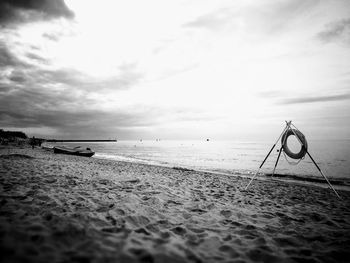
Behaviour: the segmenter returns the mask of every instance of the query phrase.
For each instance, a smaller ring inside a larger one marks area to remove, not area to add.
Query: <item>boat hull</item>
[[[92,157],[95,153],[90,150],[72,149],[71,148],[59,147],[55,146],[57,147],[54,147],[54,153],[60,154],[64,154],[80,156],[87,157]]]

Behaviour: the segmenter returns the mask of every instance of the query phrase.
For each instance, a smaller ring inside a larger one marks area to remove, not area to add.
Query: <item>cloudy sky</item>
[[[175,1],[153,0],[110,0],[55,0],[1,0],[0,5],[0,128],[22,130],[32,135],[54,138],[180,139],[201,139],[205,138],[243,140],[273,139],[278,136],[284,125],[284,120],[292,120],[310,139],[350,139],[350,0],[264,0],[260,1],[244,0],[182,0]]]

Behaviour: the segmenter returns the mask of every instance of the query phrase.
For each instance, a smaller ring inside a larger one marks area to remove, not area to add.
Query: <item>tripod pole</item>
[[[341,199],[341,198],[337,192],[333,187],[327,178],[323,173],[319,166],[317,164],[312,157],[308,151],[307,152],[307,153],[310,158],[313,162],[323,177],[324,177],[328,184],[335,193],[337,196],[337,197]]]
[[[281,145],[277,159],[272,173],[272,178],[274,174],[279,160],[283,147],[283,145],[284,145],[286,141],[286,137],[285,137]],[[288,130],[290,128],[291,122],[288,123],[287,121],[287,125],[286,129]]]
[[[281,145],[281,148],[280,148],[278,156],[273,170],[271,177],[273,177],[278,163],[282,150],[283,145],[282,147]]]
[[[285,131],[289,126],[288,123],[287,125],[284,129],[283,131],[278,138],[275,143],[272,147],[271,149],[261,164],[258,170],[252,178],[248,184],[245,188],[246,191],[247,189],[257,175],[262,167],[266,160],[269,156],[274,148],[278,142],[280,138]]]

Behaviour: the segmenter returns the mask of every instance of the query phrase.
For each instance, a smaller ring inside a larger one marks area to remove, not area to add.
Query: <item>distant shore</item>
[[[74,140],[74,139],[69,140],[63,139],[48,139],[44,141],[49,142],[117,142],[117,140],[115,139],[106,139],[102,140],[88,139],[83,140],[81,139]]]
[[[350,192],[340,191],[341,201],[328,189],[267,180],[256,180],[247,191],[242,190],[250,178],[224,176],[190,170],[63,155],[57,155],[39,148],[33,150],[28,147],[0,147],[0,237],[3,262],[302,262],[346,262],[350,257]]]

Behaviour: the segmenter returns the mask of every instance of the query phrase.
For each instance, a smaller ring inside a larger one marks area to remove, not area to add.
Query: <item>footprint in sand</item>
[[[229,210],[223,210],[219,212],[221,213],[220,214],[224,216],[225,218],[229,218],[232,214],[233,213]]]
[[[105,185],[109,185],[110,184],[110,180],[104,179],[100,179],[98,182],[101,184]]]
[[[169,230],[178,235],[184,236],[183,235],[187,233],[186,229],[182,227],[178,226]]]
[[[134,232],[141,234],[147,235],[147,236],[151,235],[148,231],[143,228],[139,228],[139,229],[134,230]]]
[[[112,209],[113,209],[114,205],[115,204],[108,204],[110,205],[106,205],[100,206],[97,210],[96,208],[96,212],[107,212]]]
[[[126,213],[123,209],[117,208],[114,209],[109,212],[112,213],[118,216],[124,216]]]
[[[112,225],[116,225],[117,224],[117,220],[112,216],[111,215],[107,215],[106,218],[107,220],[111,222]]]
[[[172,200],[168,200],[166,203],[166,205],[170,204],[177,205],[182,205],[183,203],[176,201]]]
[[[116,226],[114,227],[107,227],[102,229],[103,232],[119,234],[120,233],[124,233],[126,237],[131,231],[131,230],[126,228],[123,226]]]
[[[159,232],[161,233],[159,234],[162,239],[166,239],[170,238],[171,234],[167,231],[163,232]]]
[[[45,182],[50,184],[53,183],[57,182],[57,179],[53,178],[54,179],[48,179],[44,180]]]
[[[200,214],[205,213],[208,211],[198,208],[192,208],[188,210],[192,211],[190,212],[195,212]]]
[[[134,179],[132,180],[122,181],[125,183],[130,183],[133,184],[138,183],[141,181],[138,179]]]

